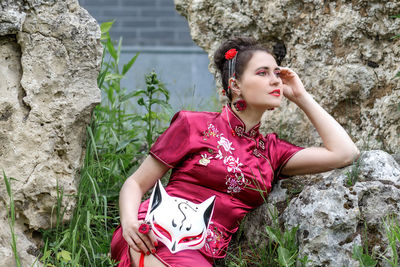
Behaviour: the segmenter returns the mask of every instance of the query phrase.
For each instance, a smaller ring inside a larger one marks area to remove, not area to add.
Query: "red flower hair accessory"
[[[231,49],[229,50],[225,53],[225,57],[227,60],[231,60],[232,59],[236,56],[237,52],[237,50],[235,49]]]

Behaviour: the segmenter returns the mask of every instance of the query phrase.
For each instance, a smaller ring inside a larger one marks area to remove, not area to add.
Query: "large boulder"
[[[74,0],[59,1],[39,0],[12,1],[7,0],[0,3],[0,171],[4,171],[10,181],[13,193],[16,213],[15,230],[17,237],[17,247],[22,266],[30,266],[35,261],[38,244],[41,238],[38,229],[53,227],[56,221],[57,188],[63,192],[62,208],[66,210],[64,219],[68,220],[75,203],[73,196],[77,191],[77,185],[85,149],[86,127],[90,121],[91,113],[96,104],[100,103],[100,91],[97,86],[97,77],[101,63],[102,51],[100,40],[100,29],[96,21]],[[10,244],[11,237],[6,208],[1,208],[0,213],[0,266],[14,266],[14,258]],[[0,187],[0,207],[10,206],[2,173],[1,172]]]
[[[265,225],[271,225],[270,212],[276,207],[280,216],[280,222],[288,229],[298,226],[299,257],[303,258],[306,254],[310,261],[307,266],[359,266],[359,263],[352,258],[354,246],[368,244],[370,251],[390,258],[390,250],[386,251],[388,244],[384,223],[390,216],[400,216],[400,166],[389,153],[378,150],[362,152],[359,162],[351,166],[315,175],[296,177],[292,180],[282,180],[275,186],[266,203],[249,215],[243,227],[246,239],[259,244],[263,241],[259,232],[265,232]],[[381,267],[388,264],[384,261],[380,261]],[[292,192],[297,192],[294,197]]]
[[[361,148],[370,149],[381,149],[395,154],[400,146],[400,113],[399,109],[400,89],[400,78],[393,78],[399,69],[400,61],[400,39],[392,39],[400,30],[400,20],[390,16],[400,14],[400,2],[396,0],[381,1],[377,0],[338,0],[334,1],[312,0],[255,0],[247,1],[225,0],[175,0],[176,9],[187,18],[193,40],[208,53],[210,59],[221,41],[230,37],[240,35],[251,36],[267,44],[278,56],[281,65],[290,67],[298,73],[306,88],[322,106],[340,122]],[[277,132],[296,144],[307,145],[321,144],[321,140],[315,130],[295,104],[284,102],[281,108],[264,115],[264,130]],[[211,63],[209,70],[215,74],[215,69]]]

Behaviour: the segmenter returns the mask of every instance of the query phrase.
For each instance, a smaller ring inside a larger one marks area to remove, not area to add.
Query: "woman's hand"
[[[283,83],[283,92],[284,96],[294,103],[298,103],[302,97],[304,97],[307,93],[302,82],[297,74],[292,70],[286,67],[280,67],[280,77]]]
[[[154,253],[156,251],[155,247],[159,244],[158,243],[155,236],[151,229],[148,234],[143,234],[139,232],[139,228],[143,221],[141,220],[130,220],[129,222],[125,222],[121,224],[123,233],[122,234],[124,238],[127,242],[130,247],[136,251],[140,253],[141,252],[145,253],[146,255],[150,255],[150,253]]]

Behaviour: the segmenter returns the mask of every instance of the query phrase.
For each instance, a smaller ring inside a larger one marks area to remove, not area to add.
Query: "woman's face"
[[[283,93],[282,81],[279,76],[280,70],[273,56],[263,51],[255,51],[247,64],[243,74],[237,82],[242,97],[246,102],[248,106],[254,109],[262,109],[264,110],[280,106]]]

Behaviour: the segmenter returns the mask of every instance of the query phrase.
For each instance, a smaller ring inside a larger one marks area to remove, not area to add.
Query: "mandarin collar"
[[[232,133],[234,133],[238,136],[247,136],[253,138],[257,137],[259,134],[260,122],[258,123],[254,126],[248,131],[246,131],[246,127],[244,122],[235,113],[232,109],[229,104],[226,104],[223,109],[222,111],[222,115],[223,119],[227,122],[230,127],[232,131]]]

